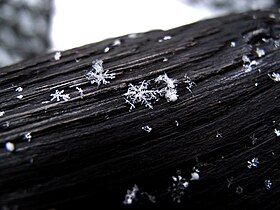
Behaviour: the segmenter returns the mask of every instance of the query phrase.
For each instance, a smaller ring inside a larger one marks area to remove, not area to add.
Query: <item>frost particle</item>
[[[167,62],[168,60],[168,58],[164,58],[163,61],[163,62]]]
[[[108,48],[107,46],[104,50],[104,53],[108,53],[110,50],[109,46]]]
[[[198,173],[197,172],[193,172],[192,174],[191,172],[191,179],[190,180],[194,181],[195,180],[199,180],[199,178],[200,178]]]
[[[258,85],[258,83],[253,84],[257,87]]]
[[[127,190],[127,194],[125,196],[125,201],[124,199],[123,204],[127,205],[131,205],[133,201],[137,200],[136,199],[136,195],[139,190],[136,184],[135,184],[133,188],[131,189],[133,190]]]
[[[18,87],[14,90],[17,92],[22,92],[23,90],[23,88],[22,87]]]
[[[86,77],[91,83],[92,84],[96,83],[98,86],[99,88],[100,84],[102,84],[107,85],[105,84],[111,83],[106,79],[113,79],[115,78],[115,74],[113,73],[107,73],[110,71],[103,68],[103,61],[98,59],[92,62],[92,68],[86,75]]]
[[[276,82],[280,82],[280,74],[278,73],[273,72],[271,75],[269,73],[268,75],[272,80]]]
[[[14,152],[15,150],[16,149],[14,144],[10,142],[7,142],[5,145],[6,150],[9,152]]]
[[[249,59],[247,55],[243,55],[242,57],[243,63],[243,68],[244,68],[246,73],[249,72],[253,71],[252,70],[252,66],[255,66],[259,64],[258,62],[254,60],[252,61]]]
[[[83,89],[78,87],[76,87],[76,89],[80,94],[81,99],[83,99],[84,94],[83,93]]]
[[[193,82],[190,77],[186,74],[184,77],[185,77],[185,79],[184,84],[185,82],[187,86],[186,87],[190,93],[192,93],[192,89],[195,85],[196,87],[196,83]]]
[[[265,186],[267,190],[270,190],[272,187],[272,182],[269,180],[265,180]]]
[[[155,80],[155,82],[160,83],[162,81],[166,83],[166,87],[163,88],[158,92],[162,95],[164,95],[168,103],[169,102],[173,102],[177,100],[178,98],[176,87],[176,84],[174,83],[178,82],[174,79],[168,77],[166,73],[165,74],[158,76]]]
[[[149,133],[152,131],[152,128],[147,125],[145,126],[143,126],[142,129],[143,130]]]
[[[23,135],[23,139],[29,141],[27,142],[31,142],[31,139],[32,137],[30,132],[28,132]]]
[[[275,133],[277,137],[280,137],[280,130],[279,130],[275,128],[274,130],[274,134]]]
[[[163,38],[158,40],[158,42],[162,42],[168,40],[169,40],[173,37],[169,36],[164,36]]]
[[[64,92],[64,90],[59,91],[57,90],[56,89],[54,94],[50,94],[51,98],[52,97],[50,101],[56,100],[58,103],[60,100],[61,99],[65,101],[68,101],[70,98],[69,94],[63,94]]]
[[[248,166],[246,166],[250,169],[253,167],[257,167],[259,163],[258,158],[253,158],[252,160],[248,161],[247,160]]]
[[[236,193],[238,194],[242,194],[243,192],[243,188],[240,186],[239,185],[236,189]]]
[[[231,47],[236,47],[236,43],[232,41],[230,44]]]
[[[259,58],[260,57],[261,57],[265,55],[265,51],[262,49],[258,48],[257,47],[256,52]]]
[[[116,41],[115,39],[112,45],[113,46],[117,46],[121,45],[121,43],[120,39],[116,39]]]
[[[61,56],[61,52],[57,51],[56,53],[55,51],[54,58],[56,60],[60,60]]]
[[[179,123],[176,119],[175,121],[175,124],[178,128],[179,124]]]
[[[0,111],[0,117],[4,116],[5,112],[6,111]]]
[[[23,95],[20,95],[15,98],[22,100],[20,99],[23,99]]]

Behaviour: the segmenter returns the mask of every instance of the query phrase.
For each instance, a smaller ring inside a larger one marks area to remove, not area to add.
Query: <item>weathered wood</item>
[[[129,207],[134,208],[151,208],[216,209],[279,209],[280,175],[279,169],[280,153],[280,140],[273,131],[280,128],[279,85],[267,75],[279,71],[279,60],[280,52],[277,43],[280,29],[279,14],[268,11],[255,11],[242,14],[232,15],[204,21],[167,31],[153,31],[141,34],[136,37],[120,36],[121,46],[111,46],[115,39],[111,39],[63,52],[60,60],[54,60],[52,53],[0,69],[0,111],[6,111],[0,119],[0,206],[4,209],[80,209],[92,209],[98,206],[120,208],[126,208],[123,202],[127,189],[131,189],[136,183],[140,190],[156,197],[156,203],[151,203],[147,196],[138,194],[139,199]],[[130,112],[123,95],[127,91],[128,85],[155,78],[164,73],[177,80],[178,100],[171,103],[162,98],[154,104],[154,109],[149,109],[139,104]],[[189,180],[194,167],[199,169],[200,181],[190,181],[180,204],[174,203],[168,190],[172,183],[172,177],[180,168],[182,176]],[[91,62],[96,59],[102,59],[105,68],[117,75],[110,84],[97,86],[91,84],[84,75],[91,67]],[[68,101],[41,103],[50,100],[50,95],[56,90],[63,90],[72,98]],[[242,58],[243,54],[259,63],[250,72],[245,72]],[[13,142],[17,149],[15,153],[9,153],[4,149],[7,141]],[[191,92],[186,89],[186,74],[196,83]],[[256,157],[259,161],[259,166],[248,169],[247,162]],[[259,58],[256,52],[256,48],[264,49],[266,54]],[[24,140],[23,135],[28,132],[32,134],[31,142]],[[272,189],[266,189],[264,180],[272,180]],[[153,130],[149,133],[140,129],[147,124]],[[74,87],[81,87],[84,91],[83,99]],[[171,36],[171,39],[158,42],[165,36]],[[24,88],[21,93],[14,90],[19,86]],[[104,53],[104,49],[109,46],[111,51]],[[15,97],[21,94],[24,97],[20,100]],[[236,46],[231,48],[231,42],[235,42]]]

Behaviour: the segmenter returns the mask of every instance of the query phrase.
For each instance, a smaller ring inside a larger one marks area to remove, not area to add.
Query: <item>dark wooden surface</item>
[[[139,209],[168,207],[172,209],[280,209],[280,174],[279,170],[280,154],[280,138],[272,131],[276,128],[280,129],[280,110],[279,105],[280,85],[267,75],[279,71],[280,50],[275,44],[279,37],[280,27],[278,13],[270,11],[256,11],[207,20],[167,31],[158,30],[140,34],[135,39],[127,36],[119,37],[122,45],[111,47],[115,39],[111,39],[62,52],[61,60],[54,60],[53,53],[31,59],[12,66],[0,69],[0,111],[6,111],[0,119],[0,206],[4,209],[98,209],[102,209],[106,207]],[[141,81],[152,79],[164,73],[178,80],[177,88],[179,97],[177,101],[169,104],[164,98],[155,103],[152,110],[138,104],[130,113],[123,95],[127,90],[129,83],[136,84]],[[180,168],[183,177],[189,178],[194,166],[199,169],[200,180],[191,182],[184,195],[181,204],[174,203],[168,190],[172,182],[172,177]],[[110,84],[97,86],[90,84],[84,74],[91,69],[91,62],[96,59],[101,59],[105,68],[117,75]],[[135,183],[142,190],[156,197],[156,203],[152,203],[147,199],[140,198],[130,206],[122,205],[127,190],[132,188]],[[43,103],[50,100],[50,96],[56,89],[65,91],[72,98],[68,101]],[[242,58],[243,54],[260,63],[250,72],[244,71]],[[186,89],[185,77],[186,73],[196,84],[191,93]],[[4,149],[7,141],[13,142],[17,149],[15,153],[9,153]],[[249,169],[247,161],[258,157],[260,163],[257,168]],[[264,49],[267,54],[259,59],[255,51],[257,47]],[[25,141],[22,136],[27,132],[31,132],[32,142]],[[140,129],[147,124],[152,128],[152,132],[148,133]],[[270,190],[265,189],[265,180],[270,180],[273,184]],[[84,89],[84,96],[82,100],[75,87]],[[170,40],[159,42],[164,36],[172,36]],[[235,191],[240,186],[244,190],[240,195]],[[23,87],[23,91],[19,93],[14,90],[19,86]],[[15,98],[20,94],[24,95],[22,100]],[[104,53],[104,49],[109,46],[111,51]],[[229,46],[232,41],[236,42],[236,47]],[[232,184],[228,187],[228,180],[232,178]],[[252,136],[258,140],[253,145]]]

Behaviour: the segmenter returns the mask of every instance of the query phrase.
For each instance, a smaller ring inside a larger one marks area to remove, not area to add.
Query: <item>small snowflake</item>
[[[152,128],[147,125],[143,127],[142,126],[142,130],[143,130],[149,133],[152,131]]]
[[[269,180],[265,180],[265,186],[267,190],[270,190],[272,187],[272,182]]]
[[[236,187],[236,193],[238,194],[242,194],[243,192],[243,188],[241,186],[237,186],[239,187]]]
[[[23,100],[23,95],[18,95],[16,98],[21,100],[22,98]]]
[[[83,93],[83,89],[78,87],[76,87],[76,89],[80,94],[81,99],[83,99],[84,94]]]
[[[183,76],[185,77],[185,79],[184,84],[185,82],[187,86],[186,87],[191,94],[192,92],[192,88],[197,85],[192,81],[188,75]]]
[[[135,85],[129,84],[127,93],[123,94],[126,97],[125,102],[129,104],[130,104],[130,110],[131,110],[136,107],[134,106],[138,103],[140,103],[151,109],[153,108],[152,103],[153,100],[157,100],[158,98],[158,90],[149,90],[148,88],[148,84],[144,79],[139,85]]]
[[[57,102],[61,100],[59,99],[63,99],[64,101],[68,101],[70,98],[69,94],[63,94],[64,92],[64,90],[58,91],[57,89],[54,94],[50,94],[51,98],[52,97],[50,101],[56,100]]]
[[[137,186],[138,185],[133,185],[135,186],[131,189],[133,190],[127,190],[127,194],[125,196],[125,201],[124,199],[123,204],[127,205],[131,205],[133,202],[134,201],[136,200],[136,194],[137,194],[139,190]]]
[[[22,87],[18,87],[14,90],[17,92],[22,92],[23,90],[23,88]]]
[[[108,73],[109,70],[105,70],[103,67],[103,61],[101,60],[96,60],[92,62],[92,70],[89,71],[86,75],[86,77],[91,83],[92,84],[96,83],[99,87],[101,83],[102,84],[107,85],[105,84],[111,83],[106,79],[113,79],[115,78],[115,74],[113,73]]]
[[[277,137],[280,137],[280,130],[279,130],[275,128],[274,130],[274,134],[275,133]]]
[[[261,57],[265,55],[265,51],[263,49],[257,48],[256,47],[256,52],[259,58],[260,57]]]
[[[257,167],[259,163],[258,158],[254,158],[250,161],[247,161],[248,165],[247,167],[250,169],[253,167]]]
[[[31,142],[31,139],[32,137],[30,132],[28,132],[23,135],[23,139],[29,141],[27,142]]]
[[[158,40],[158,42],[167,41],[165,40],[169,40],[173,37],[169,36],[164,36],[163,38]]]
[[[269,73],[268,75],[272,80],[276,82],[280,82],[280,74],[278,73],[273,72],[271,75]]]
[[[232,41],[230,44],[231,47],[236,47],[236,43]]]
[[[257,66],[259,63],[256,61],[255,60],[251,61],[247,55],[243,55],[242,57],[243,63],[243,67],[246,73],[249,72],[251,72],[253,67],[253,66]]]
[[[116,39],[116,41],[115,39],[112,45],[113,46],[120,46],[121,44],[121,40],[120,39]]]
[[[189,180],[193,181],[201,179],[200,178],[199,174],[197,172],[193,172],[192,174],[191,172],[191,179]]]
[[[4,116],[5,112],[6,111],[0,111],[0,117]]]
[[[54,57],[55,60],[60,60],[61,56],[61,52],[57,51],[59,52],[55,52]]]

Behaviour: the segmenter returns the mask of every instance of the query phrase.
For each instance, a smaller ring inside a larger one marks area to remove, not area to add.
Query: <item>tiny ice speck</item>
[[[4,116],[5,112],[6,111],[0,111],[0,117]]]
[[[265,55],[265,51],[262,49],[258,48],[257,47],[256,52],[259,58],[260,57],[261,57]]]
[[[6,150],[9,152],[14,152],[15,150],[16,149],[14,144],[10,142],[7,142],[5,145]]]
[[[147,125],[145,126],[143,126],[142,129],[143,130],[149,133],[152,131],[152,128]]]
[[[76,89],[80,94],[81,99],[83,99],[84,94],[83,93],[83,89],[78,87],[76,87]]]
[[[236,47],[236,43],[232,41],[230,44],[231,47]]]
[[[56,60],[60,60],[61,56],[61,52],[57,51],[56,53],[55,51],[54,58]]]
[[[280,130],[279,130],[275,128],[274,130],[274,134],[275,133],[277,137],[280,137]]]
[[[23,95],[18,95],[16,98],[21,100],[22,98],[23,100]]]
[[[29,141],[27,142],[31,142],[31,139],[32,137],[30,132],[28,132],[23,135],[23,139]]]
[[[23,90],[23,88],[22,87],[18,87],[14,90],[17,92],[22,92]]]
[[[258,167],[259,162],[258,159],[259,158],[254,158],[251,160],[247,161],[248,165],[247,167],[250,169],[253,167]]]
[[[193,172],[192,174],[191,172],[191,179],[189,180],[196,181],[194,180],[199,180],[200,177],[198,173],[197,172]]]
[[[265,180],[265,186],[267,190],[270,190],[272,187],[272,182],[269,180]]]
[[[109,46],[108,48],[107,46],[104,50],[104,53],[108,53],[110,50]]]
[[[243,188],[241,186],[237,186],[239,187],[236,187],[236,193],[238,194],[242,194],[243,192]]]

